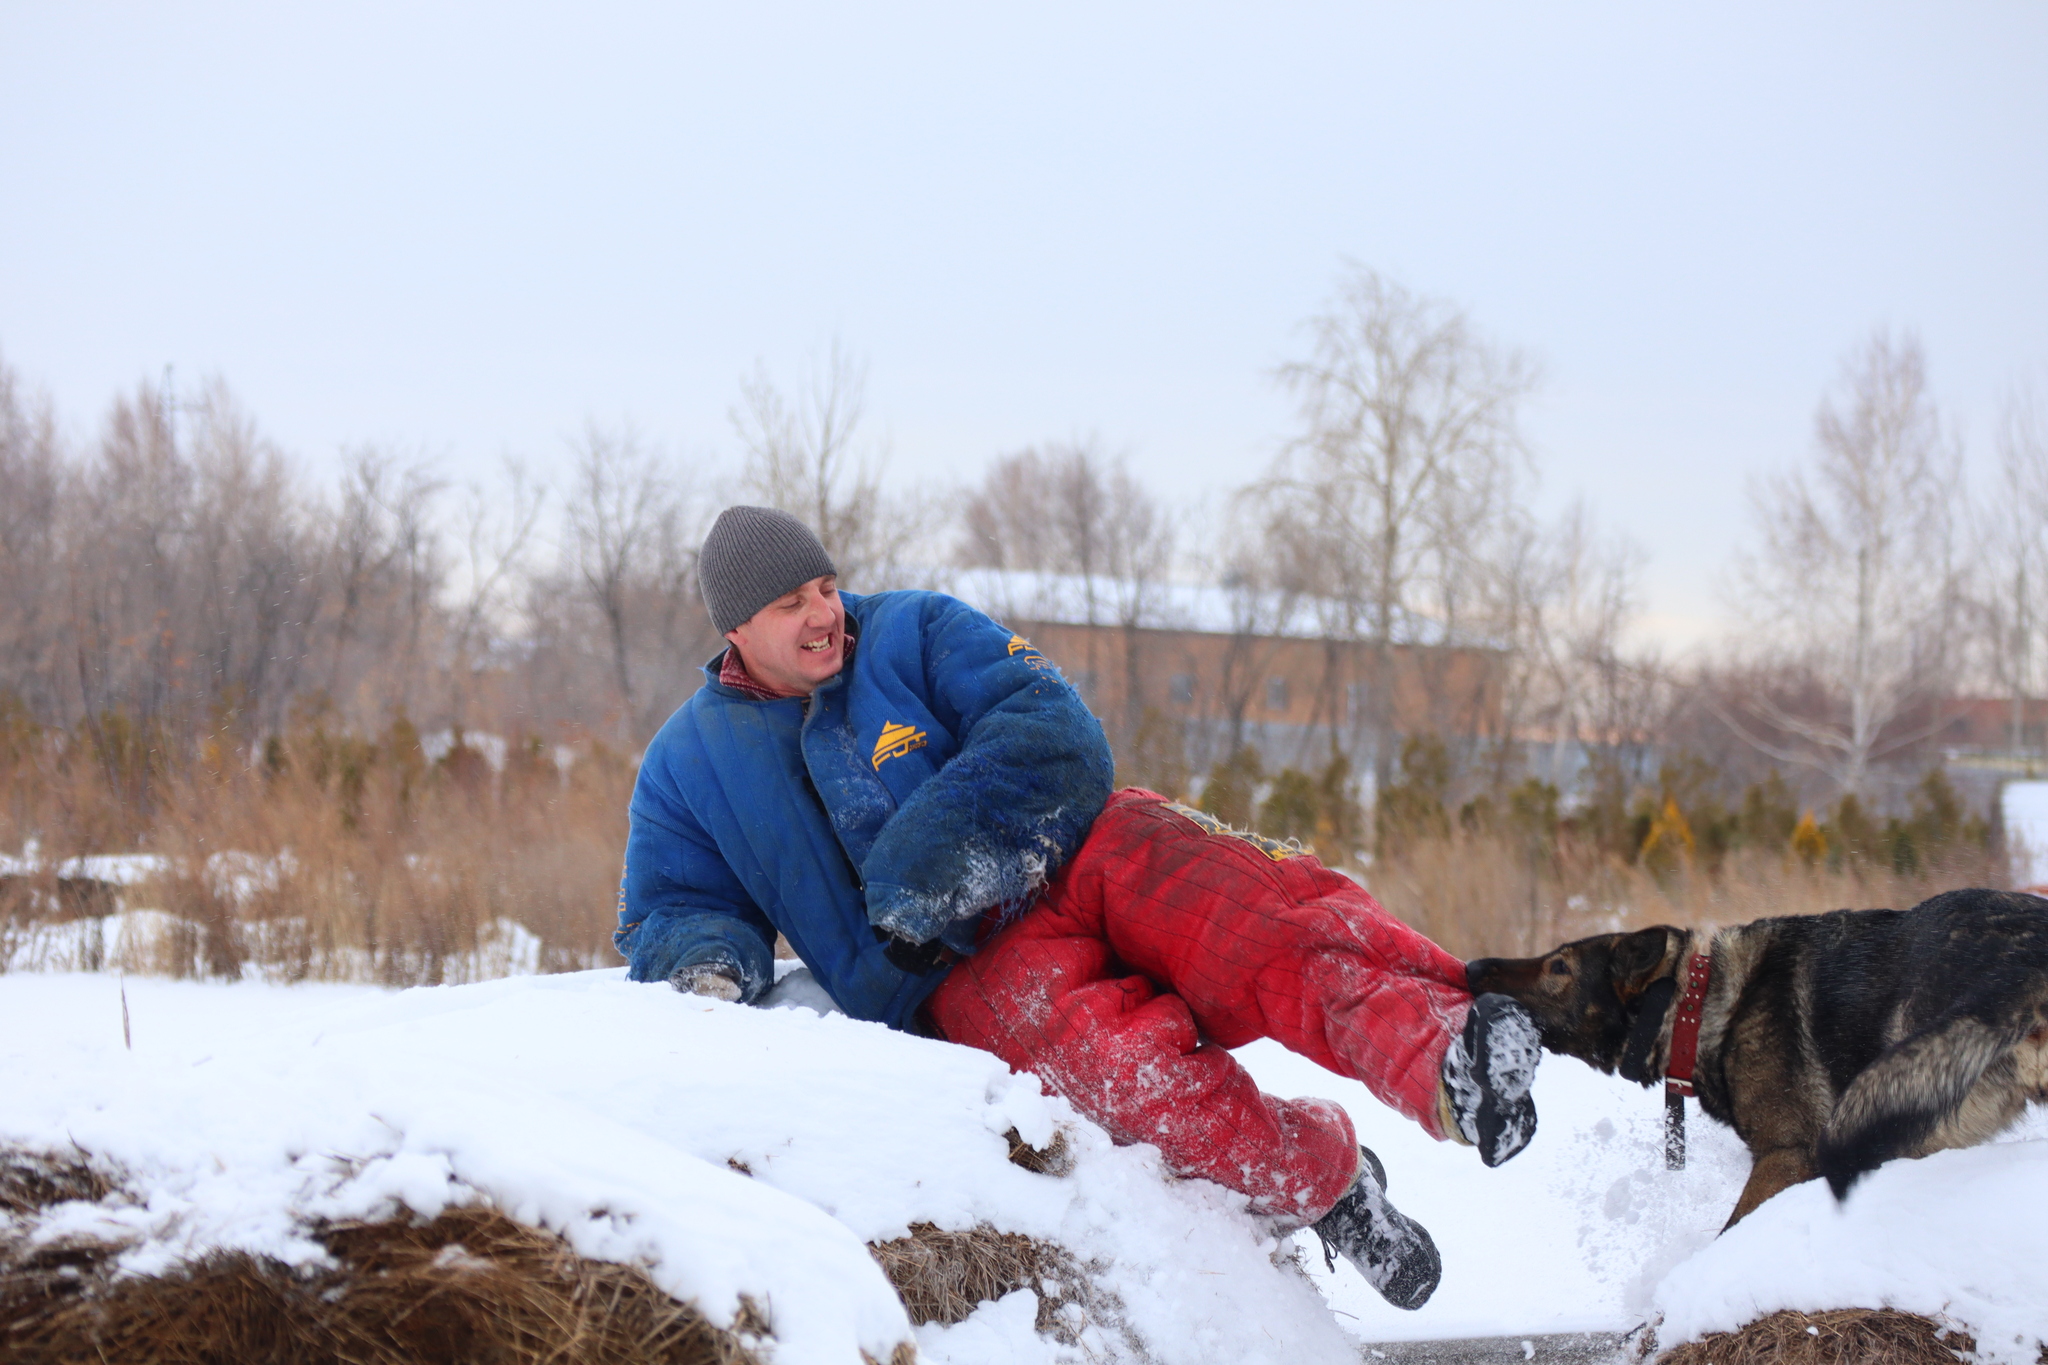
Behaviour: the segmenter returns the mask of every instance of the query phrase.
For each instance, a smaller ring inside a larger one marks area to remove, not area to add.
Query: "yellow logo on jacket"
[[[1043,656],[1030,641],[1020,634],[1013,633],[1008,643],[1008,654],[1013,657],[1021,653],[1025,655],[1025,663],[1035,671],[1054,667],[1051,661]]]
[[[927,742],[927,733],[907,724],[886,722],[876,742],[872,763],[877,771],[886,760],[903,756],[913,750],[925,747]]]

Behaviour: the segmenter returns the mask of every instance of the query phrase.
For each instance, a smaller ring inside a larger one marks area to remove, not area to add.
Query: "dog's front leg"
[[[1813,1178],[1817,1173],[1809,1147],[1778,1147],[1755,1155],[1752,1170],[1728,1222],[1723,1227],[1724,1232],[1768,1199],[1786,1188]]]

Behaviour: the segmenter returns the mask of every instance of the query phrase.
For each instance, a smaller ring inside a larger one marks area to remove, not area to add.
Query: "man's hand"
[[[742,987],[738,977],[715,964],[700,963],[682,968],[668,978],[669,983],[679,991],[734,1003],[742,999]]]
[[[883,943],[885,958],[901,971],[915,975],[926,975],[956,958],[941,940],[934,938],[921,944],[889,932],[877,926],[873,929],[877,939]]]

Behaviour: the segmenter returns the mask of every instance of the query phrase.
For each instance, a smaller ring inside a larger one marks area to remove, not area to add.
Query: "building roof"
[[[1176,580],[1139,584],[1115,577],[985,568],[956,571],[952,578],[951,593],[999,619],[1074,625],[1118,626],[1128,623],[1147,628],[1318,640],[1347,634],[1346,617],[1355,622],[1356,639],[1368,635],[1364,609],[1328,598],[1254,590],[1217,583]],[[1402,645],[1487,647],[1486,639],[1466,631],[1451,632],[1435,619],[1403,611],[1393,628],[1394,642]]]

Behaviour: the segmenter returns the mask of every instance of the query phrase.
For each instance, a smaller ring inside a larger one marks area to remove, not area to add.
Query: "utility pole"
[[[174,385],[174,367],[167,362],[164,368],[164,376],[159,395],[160,422],[165,432],[171,455],[175,458],[177,454],[176,421],[177,406]]]
[[[175,388],[175,373],[173,364],[165,363],[159,395],[159,417],[171,455],[175,459],[179,452],[177,433],[177,417],[180,412],[194,413],[203,412],[205,403],[184,404],[178,401]]]

